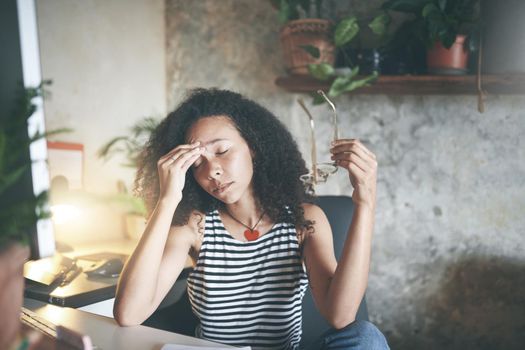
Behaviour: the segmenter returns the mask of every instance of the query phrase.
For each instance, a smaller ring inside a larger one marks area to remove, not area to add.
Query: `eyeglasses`
[[[317,184],[326,182],[328,177],[336,172],[338,168],[335,162],[325,162],[317,163],[317,155],[315,135],[315,126],[313,117],[306,107],[301,97],[297,101],[303,109],[308,117],[310,122],[311,136],[311,162],[312,166],[309,173],[301,175],[300,178],[304,186],[307,193],[312,195],[315,194],[315,190],[314,186]],[[339,139],[338,123],[337,112],[335,106],[322,90],[318,90],[317,93],[321,95],[330,106],[333,112],[333,141]]]

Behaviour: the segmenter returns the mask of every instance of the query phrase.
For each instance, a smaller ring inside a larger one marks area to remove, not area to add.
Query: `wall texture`
[[[469,96],[400,96],[343,96],[336,101],[340,110],[342,136],[361,138],[378,157],[379,165],[377,221],[374,238],[372,267],[367,295],[371,318],[386,334],[393,349],[519,349],[525,341],[525,164],[525,143],[522,136],[525,131],[525,102],[522,96],[489,96],[485,114],[476,112],[476,98]],[[284,73],[278,39],[279,25],[276,12],[266,1],[232,0],[191,2],[179,0],[166,0],[166,14],[168,107],[173,109],[188,88],[216,86],[235,90],[255,99],[275,113],[291,130],[305,156],[309,160],[308,129],[305,116],[295,101],[298,95],[288,93],[274,86],[274,79]],[[330,111],[324,106],[312,108],[319,126],[319,154],[327,154]],[[352,194],[347,175],[339,171],[327,184],[317,189],[320,194]]]
[[[36,0],[43,78],[54,80],[49,88],[51,95],[46,99],[45,110],[48,129],[67,127],[74,129],[73,133],[60,135],[60,140],[84,143],[86,160],[85,175],[85,189],[91,192],[102,193],[115,190],[117,180],[132,178],[132,171],[119,165],[121,158],[107,164],[97,158],[96,153],[102,144],[119,135],[127,134],[129,127],[142,117],[164,115],[166,110],[166,96],[165,83],[166,79],[164,37],[164,2],[160,0],[151,1],[135,0],[93,0],[79,1],[57,0]]]
[[[121,165],[126,160],[116,155],[109,163],[97,158],[97,152],[100,147],[114,137],[128,134],[130,126],[146,116],[164,116],[166,109],[166,77],[164,39],[164,1],[124,0],[85,0],[80,1],[58,0],[36,0],[43,79],[52,79],[53,83],[48,89],[51,93],[45,100],[46,125],[49,130],[64,127],[73,128],[73,132],[52,137],[56,140],[80,143],[84,145],[84,189],[91,194],[116,193],[118,180],[124,180],[128,186],[132,183],[134,170]],[[70,244],[108,239],[121,238],[123,232],[121,212],[116,213],[108,206],[98,205],[86,210],[71,223],[56,226],[57,239]]]

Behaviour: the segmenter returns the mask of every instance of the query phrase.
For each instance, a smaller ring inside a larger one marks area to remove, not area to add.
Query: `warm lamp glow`
[[[51,206],[52,217],[55,224],[60,225],[69,224],[67,223],[76,222],[80,218],[81,214],[81,210],[77,207],[73,205],[69,204],[57,204]]]

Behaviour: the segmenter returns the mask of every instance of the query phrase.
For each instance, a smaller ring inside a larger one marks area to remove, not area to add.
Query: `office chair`
[[[193,336],[198,320],[191,310],[191,306],[186,291],[186,281],[191,269],[184,269],[180,276],[160,306],[143,324],[148,326],[182,334]],[[316,203],[326,214],[332,229],[336,259],[340,257],[348,229],[352,218],[353,206],[351,198],[347,196],[318,196]],[[321,336],[330,326],[316,309],[310,290],[308,287],[302,303],[303,323],[302,346],[308,346]],[[356,316],[356,320],[368,320],[368,312],[365,298],[363,298]]]
[[[351,222],[353,210],[353,203],[351,197],[345,196],[317,196],[316,204],[325,212],[331,227],[333,236],[334,250],[337,259],[339,259],[343,248],[349,226]],[[330,328],[323,316],[317,311],[309,287],[305,294],[302,305],[303,319],[301,345],[306,347],[311,344]],[[357,312],[356,319],[368,321],[368,311],[365,298],[363,298]]]

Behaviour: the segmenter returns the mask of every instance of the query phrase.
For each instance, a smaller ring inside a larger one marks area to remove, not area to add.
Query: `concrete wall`
[[[50,95],[45,101],[46,124],[48,129],[67,127],[74,129],[73,133],[57,135],[53,139],[63,141],[82,143],[85,151],[84,174],[84,190],[90,194],[105,194],[116,193],[118,180],[122,180],[130,187],[135,170],[120,165],[126,160],[118,156],[106,163],[97,157],[96,152],[104,143],[117,136],[129,134],[129,127],[146,116],[163,116],[166,111],[165,21],[164,2],[160,0],[73,0],[36,0],[43,78],[53,80],[53,84],[49,87]],[[58,229],[58,238],[70,243],[122,237],[121,217],[106,206],[91,207],[90,216],[79,217],[69,228]]]
[[[480,115],[476,110],[476,98],[472,96],[345,96],[335,100],[340,111],[342,136],[363,138],[379,159],[377,224],[374,237],[372,270],[367,294],[371,318],[386,334],[393,349],[519,349],[525,340],[525,258],[524,253],[525,215],[525,146],[522,135],[525,131],[525,102],[522,96],[491,96],[487,99],[487,111]],[[299,95],[285,92],[274,85],[273,80],[284,73],[278,39],[279,26],[276,13],[267,1],[232,0],[191,2],[179,0],[168,0],[166,4],[167,18],[168,106],[172,109],[187,88],[216,86],[236,90],[259,101],[282,119],[296,137],[305,156],[309,160],[308,129],[305,116],[295,101]],[[330,113],[326,106],[312,108],[319,126],[320,154],[327,154]],[[352,194],[346,173],[339,172],[327,184],[317,189],[320,194]]]

